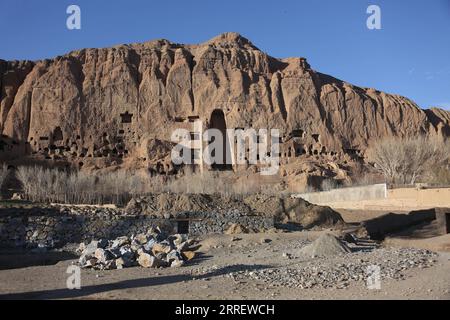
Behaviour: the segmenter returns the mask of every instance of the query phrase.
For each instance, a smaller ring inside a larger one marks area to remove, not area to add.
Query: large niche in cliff
[[[222,149],[223,159],[218,161],[222,163],[213,163],[211,167],[214,170],[232,170],[232,158],[229,152],[231,149],[229,145],[230,142],[226,133],[227,127],[224,113],[221,109],[217,109],[212,112],[211,116],[209,128],[212,129],[218,129],[222,134],[223,139],[222,144]],[[215,141],[210,141],[211,143]]]
[[[63,133],[60,127],[56,127],[53,132],[53,141],[55,142],[62,141],[63,139]]]

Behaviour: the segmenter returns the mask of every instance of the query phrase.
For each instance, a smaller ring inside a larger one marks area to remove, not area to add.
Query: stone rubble
[[[195,258],[198,247],[195,246],[195,241],[180,234],[170,235],[163,231],[159,227],[149,229],[147,233],[141,233],[130,237],[126,236],[122,236],[112,240],[102,239],[91,241],[89,244],[81,243],[77,251],[81,254],[78,263],[83,268],[92,268],[98,270],[122,269],[127,267],[140,266],[146,268],[179,267],[183,266],[186,262]]]
[[[330,234],[325,233],[312,243],[300,249],[299,252],[300,254],[313,257],[322,256],[329,256],[341,254],[350,253],[351,249],[347,246],[345,242]]]
[[[299,288],[303,289],[320,288],[326,288],[343,289],[349,286],[353,282],[366,281],[369,275],[368,270],[368,266],[379,266],[381,272],[380,276],[382,281],[385,279],[390,279],[401,280],[405,279],[405,271],[414,268],[420,268],[420,269],[432,267],[436,263],[437,254],[427,250],[420,249],[398,248],[394,249],[382,248],[368,252],[364,251],[335,255],[327,257],[313,258],[306,261],[294,262],[290,265],[253,271],[245,270],[230,273],[228,276],[237,282],[241,281],[252,280],[260,281],[269,286],[284,288]]]

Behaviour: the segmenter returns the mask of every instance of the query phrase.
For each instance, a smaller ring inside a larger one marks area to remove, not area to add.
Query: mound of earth
[[[133,199],[128,203],[125,210],[130,213],[146,214],[164,218],[165,215],[170,215],[174,217],[178,217],[182,214],[189,212],[193,213],[218,212],[225,214],[231,210],[240,212],[243,215],[251,215],[251,208],[241,201],[234,198],[220,195],[196,194],[186,194],[164,193],[152,194],[146,196]]]
[[[334,256],[351,252],[350,248],[342,241],[336,237],[330,234],[325,234],[320,236],[317,240],[299,250],[300,254],[313,257],[321,257]]]
[[[340,228],[346,225],[341,215],[330,208],[314,205],[300,198],[285,198],[261,194],[254,194],[246,196],[231,196],[221,195],[160,193],[162,194],[154,194],[130,200],[126,208],[127,212],[133,214],[144,214],[162,218],[172,217],[177,218],[185,218],[187,213],[191,217],[202,218],[214,213],[221,215],[237,214],[241,216],[256,216],[273,217],[275,223],[290,223],[298,225],[304,229]]]

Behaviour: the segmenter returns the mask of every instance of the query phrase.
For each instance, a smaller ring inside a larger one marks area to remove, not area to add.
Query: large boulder
[[[285,209],[284,212],[284,216],[279,217],[285,223],[292,223],[300,225],[303,229],[312,229],[341,228],[346,225],[341,215],[329,207],[314,205],[300,198],[286,198],[284,204]]]

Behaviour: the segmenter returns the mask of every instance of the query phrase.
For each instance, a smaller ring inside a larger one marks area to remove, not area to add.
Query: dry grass
[[[152,177],[148,174],[141,174],[123,170],[105,174],[80,171],[68,172],[63,170],[51,169],[35,166],[22,166],[17,169],[16,176],[20,180],[25,198],[33,202],[77,204],[102,204],[113,203],[120,206],[126,205],[131,198],[152,193],[170,192],[175,193],[196,194],[200,193],[205,194],[242,195],[253,193],[258,193],[272,194],[280,191],[274,190],[273,186],[263,184],[244,178],[235,181],[232,175],[224,175],[218,172],[205,172],[201,174],[186,171],[182,177],[174,177],[160,176]]]
[[[21,181],[25,197],[29,200],[37,202],[53,202],[77,204],[97,204],[114,203],[118,205],[123,205],[127,203],[131,197],[144,193],[147,187],[145,179],[137,175],[131,174],[126,171],[119,171],[100,175],[78,171],[71,172],[34,166],[28,167],[19,167],[16,172],[17,178]]]
[[[238,180],[234,174],[229,175],[221,172],[206,171],[201,174],[188,171],[181,177],[169,179],[162,191],[177,193],[198,194],[220,194],[228,196],[235,195],[233,196],[252,194],[257,193],[272,194],[277,191],[274,190],[272,185],[262,183],[253,179],[249,179],[248,177],[240,177]]]

